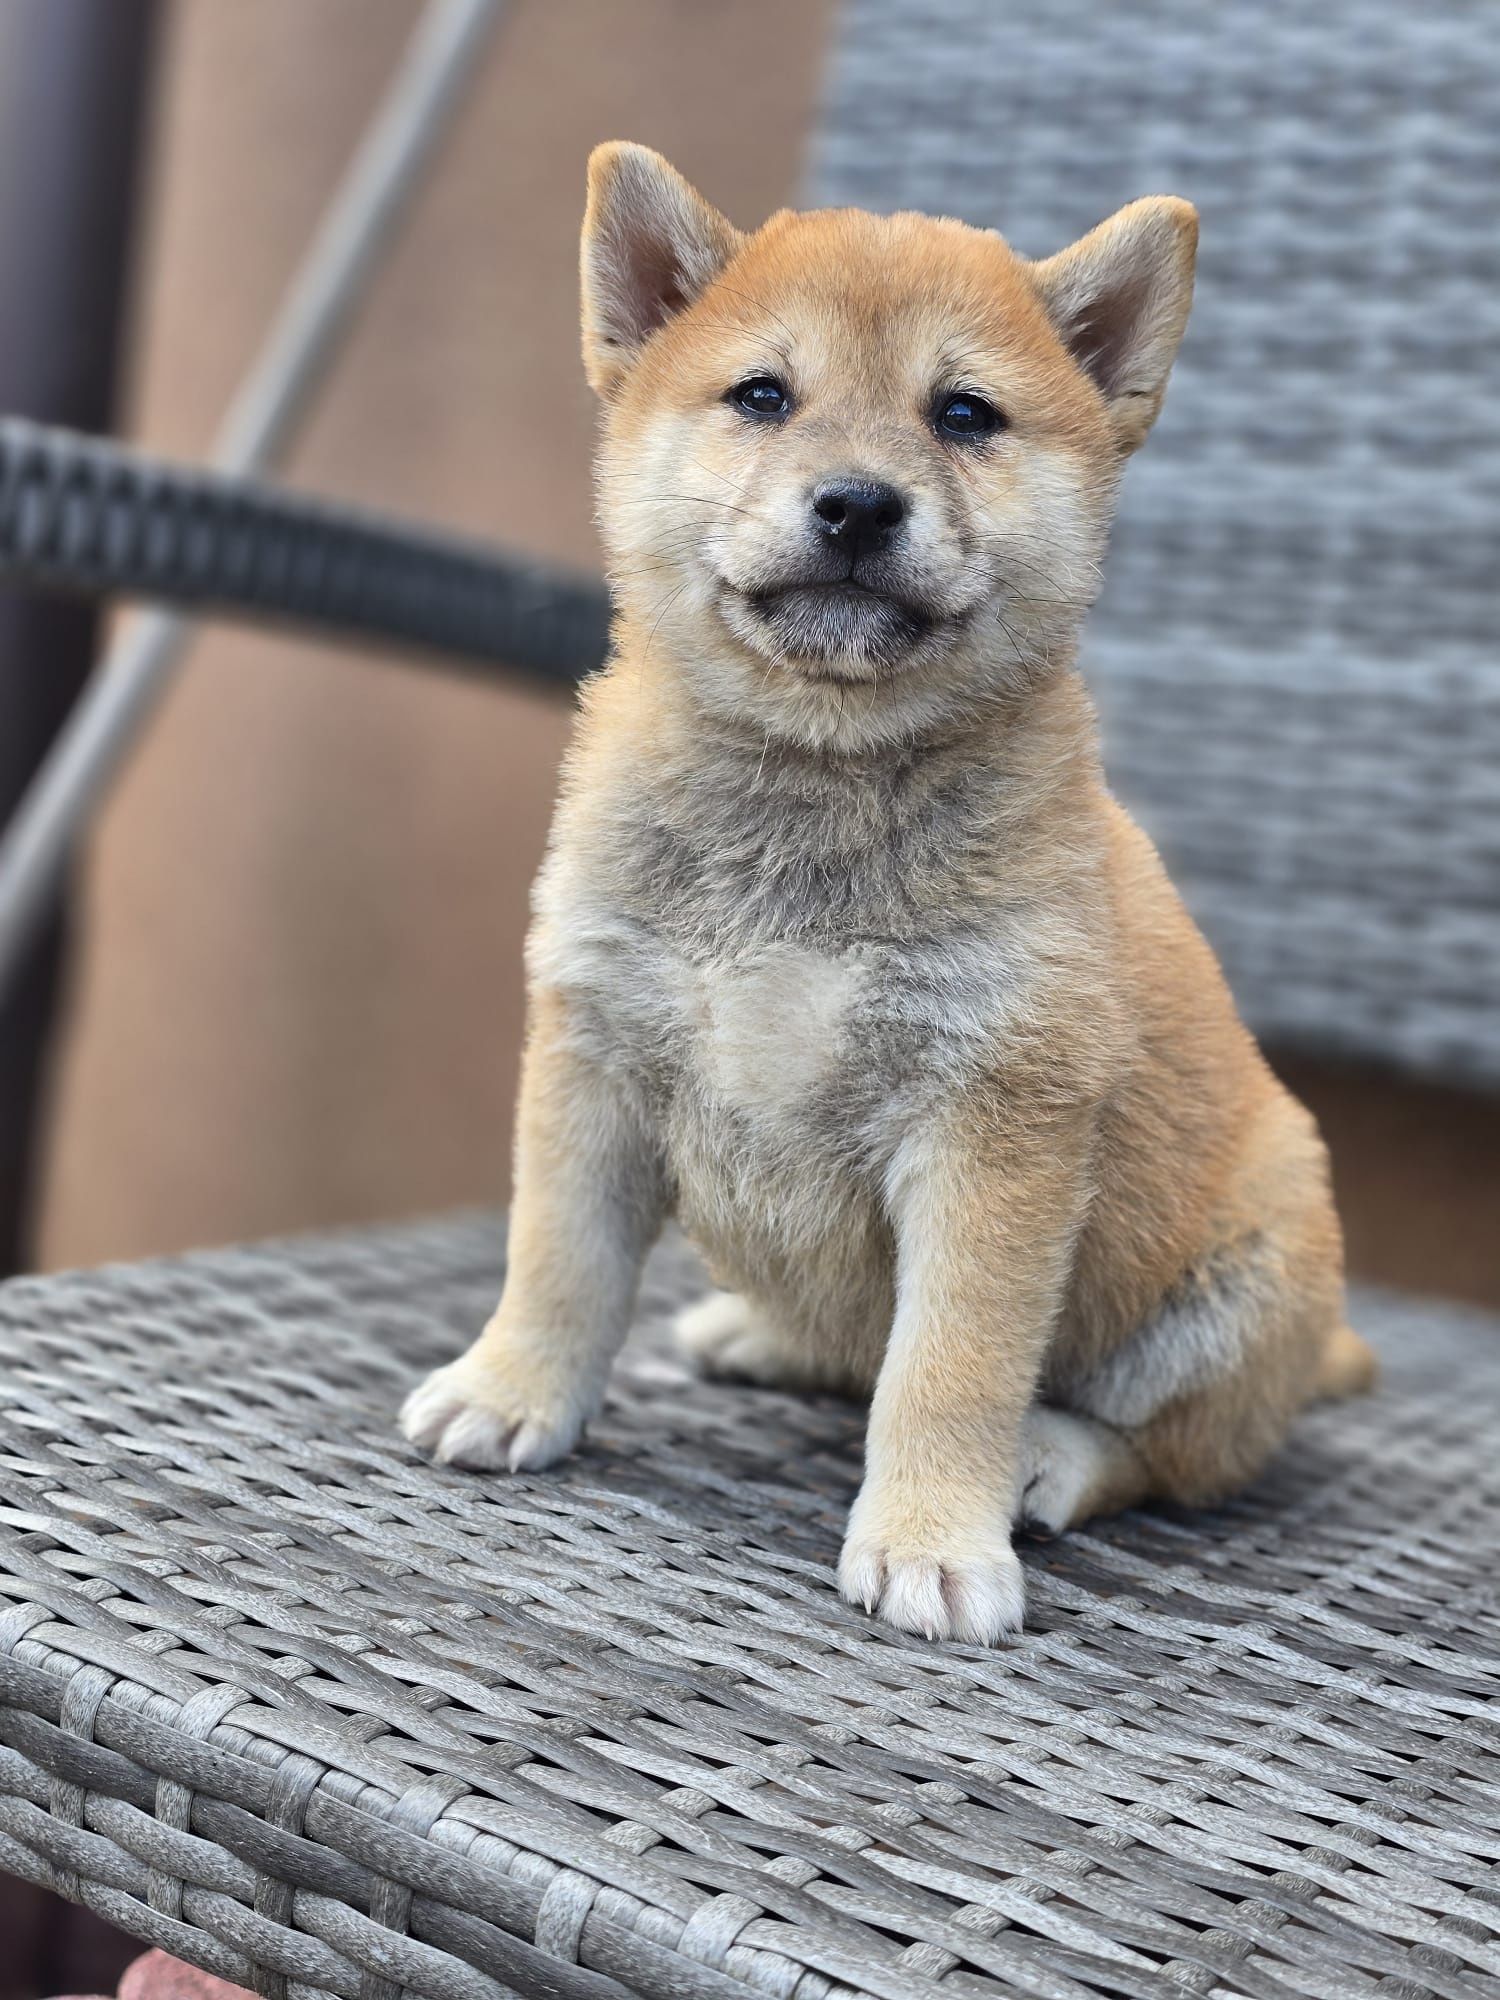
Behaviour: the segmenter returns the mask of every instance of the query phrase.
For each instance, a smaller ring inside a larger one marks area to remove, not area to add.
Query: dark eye
[[[943,435],[955,438],[974,439],[989,436],[1003,427],[1004,419],[999,410],[984,398],[974,394],[964,392],[950,395],[940,400],[934,418],[935,427]]]
[[[745,414],[759,418],[776,418],[784,416],[791,410],[791,398],[783,384],[772,376],[756,376],[737,385],[730,393],[730,400]]]

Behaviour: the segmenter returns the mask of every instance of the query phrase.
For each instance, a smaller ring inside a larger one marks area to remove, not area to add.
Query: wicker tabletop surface
[[[1499,1326],[1461,1309],[1366,1295],[1355,1315],[1388,1362],[1379,1396],[1310,1413],[1270,1477],[1214,1514],[1141,1513],[1026,1551],[1031,1605],[1025,1637],[996,1652],[915,1641],[842,1606],[832,1585],[843,1514],[859,1477],[860,1413],[840,1403],[694,1382],[669,1350],[663,1314],[694,1280],[683,1251],[661,1251],[648,1278],[644,1319],[585,1452],[556,1472],[510,1479],[432,1468],[397,1437],[391,1415],[407,1382],[469,1337],[493,1301],[502,1249],[493,1219],[466,1219],[7,1285],[0,1302],[0,1866],[85,1903],[138,1936],[270,1996],[708,2000],[1199,1994],[1494,1997],[1500,1968]]]

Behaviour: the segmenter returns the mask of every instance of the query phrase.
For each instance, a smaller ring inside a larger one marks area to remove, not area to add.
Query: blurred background
[[[1325,1123],[1356,1277],[1500,1307],[1500,685],[1495,645],[1500,470],[1496,216],[1500,30],[1489,6],[1340,0],[1312,14],[1278,2],[993,5],[964,0],[511,0],[282,475],[289,484],[596,568],[588,475],[593,418],[577,359],[576,244],[587,152],[608,136],[655,145],[741,225],[806,197],[957,211],[1043,254],[1140,192],[1180,192],[1204,211],[1201,299],[1158,434],[1129,476],[1115,571],[1089,650],[1116,778],[1167,848],[1274,1060]],[[505,1198],[522,1003],[521,942],[570,702],[501,672],[480,680],[291,636],[209,623],[85,841],[50,950],[0,1002],[0,1225],[9,1267],[57,1267]],[[422,11],[411,0],[0,0],[0,411],[116,435],[197,462]],[[109,616],[0,585],[0,817],[13,807],[109,626]],[[5,1915],[0,1991],[88,1990],[104,1960],[39,1897]]]
[[[39,1124],[29,1258],[50,1267],[505,1196],[521,1008],[520,942],[569,707],[502,678],[486,685],[273,635],[209,626],[95,829],[76,888],[80,921]],[[626,133],[658,146],[747,222],[794,197],[823,72],[830,8],[802,0],[697,5],[688,0],[518,0],[508,7],[285,471],[290,482],[596,567],[589,475],[593,412],[578,360],[576,264],[585,159],[598,138]],[[418,19],[418,0],[187,0],[149,10],[137,0],[0,0],[0,16],[157,16],[117,420],[124,435],[167,454],[198,460]]]
[[[1131,562],[1146,636],[1162,606],[1130,507],[1141,487],[1178,519],[1164,562],[1222,571],[1224,552],[1181,547],[1194,511],[1183,491],[1228,443],[1260,529],[1286,531],[1284,494],[1265,505],[1265,464],[1348,514],[1378,467],[1334,441],[1335,472],[1276,430],[1289,382],[1285,355],[1236,348],[1230,311],[1209,322],[1216,276],[1266,288],[1266,253],[1356,262],[1373,324],[1389,321],[1392,287],[1429,286],[1433,332],[1443,331],[1442,271],[1403,272],[1396,223],[1420,229],[1423,188],[1477,202],[1492,247],[1494,192],[1467,105],[1442,125],[1452,74],[1422,75],[1435,38],[1386,5],[1332,8],[1316,32],[1278,7],[1239,7],[1194,30],[1189,7],[1020,9],[783,0],[511,0],[288,465],[289,481],[587,565],[596,561],[588,485],[593,414],[576,357],[576,250],[584,161],[596,140],[623,134],[656,145],[743,225],[821,182],[866,201],[963,207],[1041,253],[1035,181],[1080,229],[1166,171],[1204,210],[1204,288],[1161,428],[1130,475],[1118,568]],[[485,685],[295,638],[209,624],[87,842],[74,890],[74,944],[36,1086],[21,1262],[66,1265],[505,1197],[527,887],[543,840],[568,703],[500,676]],[[114,34],[104,81],[139,62],[140,140],[113,406],[87,419],[187,461],[198,459],[420,14],[419,0],[0,0],[5,115],[22,120],[47,64],[84,63],[77,40]],[[1500,1111],[1476,1065],[1368,1060],[1281,1058],[1328,1128],[1357,1272],[1500,1304]],[[1423,379],[1421,351],[1371,356],[1357,322],[1312,380],[1383,424],[1447,393],[1433,426],[1494,426],[1470,379]],[[1381,872],[1367,846],[1404,802],[1396,766],[1412,717],[1387,705],[1389,783],[1377,758],[1336,775],[1355,792],[1354,867]],[[1205,650],[1244,598],[1274,607],[1277,577],[1241,562],[1235,588],[1210,591],[1190,670],[1215,676]],[[1294,892],[1326,840],[1250,800],[1280,879]],[[1211,757],[1224,720],[1173,700],[1140,703],[1144,730]],[[1494,15],[1450,6],[1453,52],[1494,92]],[[1499,826],[1486,813],[1464,894],[1496,920]],[[1235,84],[1236,11],[1279,35],[1238,68],[1238,129],[1200,94]],[[1469,1008],[1495,1010],[1494,956],[1472,962]],[[1496,457],[1478,491],[1493,593]],[[1036,125],[1015,126],[1020,58],[1035,71]],[[8,694],[53,670],[36,651],[6,663]],[[1326,340],[1341,280],[1336,268],[1310,286]],[[1423,810],[1458,809],[1462,788],[1449,760]],[[1446,739],[1420,748],[1429,767],[1462,745],[1461,688]],[[1312,550],[1330,571],[1352,537],[1342,517]],[[1318,781],[1317,747],[1282,774],[1294,795]],[[1376,937],[1382,958],[1423,955],[1422,935]],[[1347,722],[1369,740],[1369,690],[1354,688]],[[11,206],[46,202],[35,179],[0,191]],[[1075,124],[1096,114],[1110,126],[1090,152]],[[1428,820],[1432,853],[1452,847],[1453,828]],[[1470,245],[1445,246],[1473,288]],[[1429,265],[1446,254],[1441,230],[1427,229]],[[75,254],[99,262],[83,217]],[[1494,284],[1477,294],[1494,332]]]

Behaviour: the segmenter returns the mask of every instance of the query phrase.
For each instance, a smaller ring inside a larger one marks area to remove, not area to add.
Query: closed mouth
[[[851,577],[829,581],[815,580],[792,582],[771,589],[741,593],[754,610],[766,614],[797,598],[837,603],[841,602],[864,603],[886,607],[893,612],[929,627],[937,621],[929,608],[915,601],[860,583]]]
[[[941,616],[926,604],[846,578],[795,580],[764,589],[744,591],[724,586],[774,642],[778,663],[792,668],[803,681],[842,685],[866,681],[881,669],[897,667],[939,628],[958,622]]]

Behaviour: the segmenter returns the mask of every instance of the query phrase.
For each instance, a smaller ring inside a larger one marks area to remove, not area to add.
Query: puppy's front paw
[[[400,1424],[406,1437],[441,1463],[479,1469],[535,1470],[551,1465],[569,1453],[577,1443],[593,1405],[576,1384],[561,1385],[512,1361],[501,1367],[472,1351],[432,1373],[409,1395],[401,1411]]]
[[[902,1629],[930,1639],[991,1645],[1020,1632],[1025,1608],[1022,1570],[1002,1527],[961,1535],[940,1531],[923,1534],[864,1527],[857,1503],[839,1565],[840,1590],[846,1601]]]

